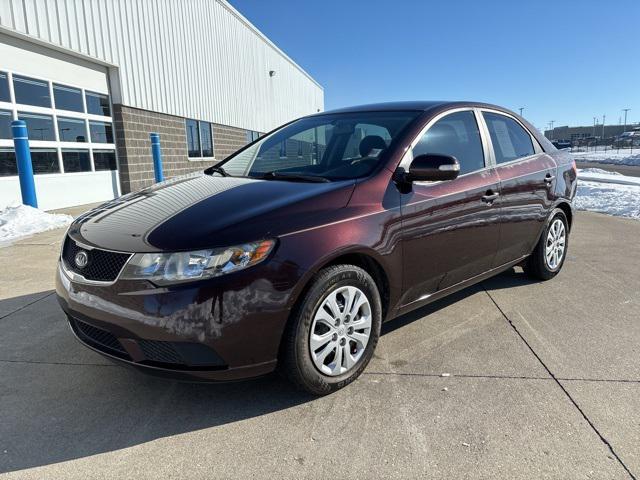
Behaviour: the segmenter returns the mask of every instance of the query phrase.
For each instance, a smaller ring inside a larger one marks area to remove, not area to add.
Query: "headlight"
[[[144,279],[162,285],[209,278],[241,270],[263,261],[273,249],[275,240],[264,240],[227,248],[212,249],[187,252],[165,253],[137,253],[130,259],[121,275],[121,279]]]

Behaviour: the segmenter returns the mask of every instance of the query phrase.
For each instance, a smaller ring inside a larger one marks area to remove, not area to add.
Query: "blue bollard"
[[[12,134],[14,142],[18,173],[22,199],[23,204],[36,208],[38,207],[33,171],[28,138],[28,133],[25,121],[20,120],[16,120],[11,123]]]
[[[160,135],[157,133],[150,133],[151,144],[154,167],[155,183],[162,182],[164,179],[162,165],[162,156],[160,142]]]

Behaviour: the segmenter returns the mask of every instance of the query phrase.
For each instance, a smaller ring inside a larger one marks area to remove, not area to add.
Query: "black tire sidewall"
[[[372,356],[380,334],[381,322],[381,303],[380,296],[374,281],[368,273],[358,267],[346,265],[334,266],[321,272],[306,295],[299,311],[294,334],[295,361],[299,376],[304,388],[318,394],[326,394],[346,386],[358,377],[366,367]],[[370,338],[363,354],[354,368],[348,372],[334,377],[328,376],[319,371],[314,364],[310,354],[309,339],[311,327],[316,312],[328,294],[334,290],[344,286],[355,286],[364,292],[370,302],[372,313],[372,321]]]
[[[529,273],[536,278],[543,280],[547,280],[556,276],[562,269],[567,256],[569,244],[569,227],[567,217],[563,210],[559,208],[555,208],[550,214],[538,243],[534,254],[529,259],[530,264]],[[558,267],[552,271],[547,264],[546,257],[546,242],[550,227],[556,218],[560,218],[563,221],[565,229],[565,247],[562,258]]]

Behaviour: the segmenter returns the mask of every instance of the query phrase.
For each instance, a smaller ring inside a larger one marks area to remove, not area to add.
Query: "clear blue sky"
[[[593,115],[617,123],[623,108],[631,108],[628,120],[640,123],[640,0],[440,0],[230,0],[235,7],[325,87],[325,109],[372,102],[414,99],[475,100],[499,104],[514,110],[525,106],[524,116],[540,129],[555,119],[555,125],[593,124]]]

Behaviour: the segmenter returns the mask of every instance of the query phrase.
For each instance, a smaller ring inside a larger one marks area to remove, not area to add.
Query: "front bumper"
[[[291,287],[277,263],[271,262],[235,274],[186,285],[168,288],[158,288],[147,281],[120,281],[108,286],[94,285],[72,281],[59,264],[56,276],[56,291],[59,303],[67,315],[72,331],[83,344],[109,358],[155,375],[193,381],[229,381],[259,376],[273,371],[276,365],[280,341],[290,310]]]

